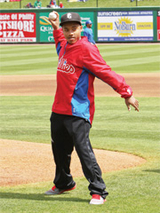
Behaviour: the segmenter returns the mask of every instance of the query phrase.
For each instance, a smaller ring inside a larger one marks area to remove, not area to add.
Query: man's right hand
[[[56,20],[53,21],[53,20],[49,18],[49,22],[50,21],[53,28],[55,30],[59,29],[59,14],[55,11],[53,11],[57,16]]]

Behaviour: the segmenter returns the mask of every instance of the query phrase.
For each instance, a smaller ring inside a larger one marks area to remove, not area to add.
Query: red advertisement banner
[[[1,43],[14,42],[36,42],[36,13],[1,13],[0,16],[0,41]]]
[[[10,2],[20,1],[22,0],[10,0]]]
[[[157,16],[157,40],[160,41],[160,16]]]

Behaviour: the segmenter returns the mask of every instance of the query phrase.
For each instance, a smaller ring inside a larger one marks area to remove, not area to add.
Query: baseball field
[[[74,152],[72,158],[71,170],[78,187],[74,191],[55,196],[50,196],[44,195],[44,192],[52,187],[52,180],[54,176],[55,168],[52,157],[50,142],[50,122],[49,120],[56,87],[56,77],[57,57],[54,44],[18,45],[0,45],[0,52],[1,61],[0,78],[0,148],[1,152],[0,157],[0,213],[69,213],[140,213],[158,213],[160,204],[159,184],[160,172],[160,118],[159,114],[160,106],[160,45],[156,43],[152,44],[146,44],[99,44],[98,47],[102,56],[112,69],[125,77],[126,81],[133,89],[135,97],[139,100],[140,108],[140,112],[135,112],[133,109],[128,112],[123,99],[107,85],[101,81],[96,79],[95,84],[95,95],[96,109],[94,121],[91,130],[90,138],[98,161],[103,171],[103,178],[106,184],[109,195],[104,205],[100,206],[93,206],[88,204],[91,197],[88,190],[88,183],[83,176],[79,160]]]

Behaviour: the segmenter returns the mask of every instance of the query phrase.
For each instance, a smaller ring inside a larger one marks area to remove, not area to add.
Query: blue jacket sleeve
[[[59,57],[59,53],[60,51],[62,46],[67,42],[64,36],[61,28],[57,30],[53,30],[53,36],[55,41],[57,54]]]

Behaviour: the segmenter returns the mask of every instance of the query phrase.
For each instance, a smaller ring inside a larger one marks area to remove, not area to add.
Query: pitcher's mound
[[[0,186],[14,185],[32,183],[46,181],[52,181],[54,177],[55,171],[55,164],[53,163],[53,159],[51,149],[51,145],[47,144],[34,143],[28,142],[9,140],[0,139],[0,148],[1,152],[0,159],[1,163],[0,172]],[[139,157],[129,154],[117,152],[108,151],[104,150],[98,150],[94,149],[95,154],[98,162],[101,168],[103,173],[112,171],[117,170],[121,170],[127,168],[136,166],[145,162],[145,160]],[[79,160],[75,151],[74,151],[72,155],[71,170],[73,177],[78,177],[83,176],[82,169]]]

